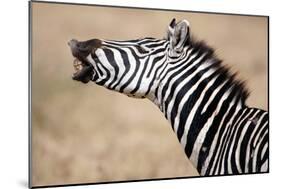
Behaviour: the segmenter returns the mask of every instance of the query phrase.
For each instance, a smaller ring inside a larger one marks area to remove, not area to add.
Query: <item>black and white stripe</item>
[[[139,98],[148,98],[157,105],[171,124],[174,131],[183,147],[186,154],[201,175],[215,175],[263,172],[268,172],[268,133],[268,112],[246,106],[245,101],[248,95],[243,83],[235,79],[235,74],[229,73],[228,69],[222,66],[221,62],[215,55],[213,50],[204,43],[191,39],[189,32],[189,25],[187,21],[176,23],[174,19],[169,26],[166,39],[160,39],[148,38],[126,41],[101,40],[101,45],[93,49],[86,59],[93,67],[93,74],[92,81],[109,89]]]

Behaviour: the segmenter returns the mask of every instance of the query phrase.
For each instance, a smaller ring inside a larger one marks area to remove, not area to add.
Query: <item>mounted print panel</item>
[[[48,3],[32,1],[30,5],[30,72],[31,76],[30,169],[30,187],[62,185],[85,184],[145,180],[247,174],[252,173],[269,173],[268,82],[268,16],[239,15],[169,10],[156,10],[150,9],[59,3]]]

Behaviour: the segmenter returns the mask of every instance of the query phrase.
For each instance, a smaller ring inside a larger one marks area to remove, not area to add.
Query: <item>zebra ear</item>
[[[173,18],[169,25],[170,28],[174,28],[176,24],[176,20],[177,19]]]
[[[170,40],[172,34],[176,25],[176,20],[177,19],[173,18],[169,25],[167,30],[166,35],[164,38],[164,39],[169,40]]]
[[[183,20],[176,24],[175,25],[175,20],[174,18],[168,28],[168,39],[170,42],[170,46],[173,52],[174,51],[175,53],[179,53],[182,51],[185,44],[189,39],[190,37],[189,27],[189,23],[187,20]]]

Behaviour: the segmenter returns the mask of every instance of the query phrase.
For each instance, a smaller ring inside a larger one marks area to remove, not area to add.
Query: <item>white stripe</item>
[[[261,154],[261,158],[263,158],[265,154],[267,149],[268,149],[268,143],[266,143],[262,150]]]
[[[254,141],[253,146],[257,146],[256,145],[258,138],[256,137]],[[262,132],[262,130],[261,128],[256,136],[260,135],[260,132]],[[268,114],[266,113],[268,112],[263,112],[265,113],[261,116],[263,117]],[[262,121],[261,118],[260,121]]]
[[[135,76],[132,79],[127,86],[127,87],[124,88],[124,92],[126,93],[130,93],[137,85],[140,75],[143,69],[145,60],[140,60],[139,64],[140,64]],[[143,78],[142,83],[143,86],[146,82],[147,83],[145,78]],[[120,83],[120,85],[124,85],[124,83]]]
[[[181,59],[181,60],[173,62],[168,60],[169,58],[170,57],[166,57],[167,59],[167,64],[168,64],[167,68],[160,76],[160,78],[164,77],[166,74],[168,75],[163,79],[166,79],[163,81],[167,82],[167,78],[168,78],[171,76],[171,74],[175,73],[175,71],[178,71],[172,68],[177,68],[180,64],[180,68],[182,68],[185,64],[186,66],[186,61],[190,55],[192,51],[192,48],[188,49],[188,47],[185,48],[184,49],[184,53],[182,53],[186,55]],[[170,69],[172,69],[168,74],[167,73],[167,71]],[[168,49],[166,49],[165,53],[167,54]],[[170,76],[168,77],[167,76],[168,76]]]
[[[143,46],[147,47],[148,46],[157,44],[157,45],[162,43],[167,44],[163,42],[167,40],[160,40],[161,41],[156,41],[148,42],[144,44],[140,44]],[[167,42],[168,42],[169,41],[167,41]],[[154,48],[154,47],[153,46],[153,48]]]
[[[224,174],[224,172],[223,172],[225,168],[225,161],[227,161],[227,159],[225,158],[227,150],[227,147],[229,143],[229,141],[225,141],[225,143],[221,145],[225,147],[225,150],[222,155],[221,158],[222,162],[221,160],[222,167],[220,171],[220,174]],[[233,121],[238,112],[242,109],[242,105],[240,104],[242,104],[241,99],[240,99],[239,103],[236,108],[236,109],[229,122],[227,123],[226,127],[229,127],[233,124],[234,124]],[[224,131],[222,136],[225,136],[230,132],[232,131],[230,129],[228,133],[227,134],[227,130],[229,128],[226,128]]]
[[[177,69],[173,69],[175,70],[169,72],[165,78],[162,83],[167,83],[168,80],[170,80],[168,87],[164,96],[163,98],[161,95],[162,95],[160,92],[160,99],[163,99],[163,102],[165,102],[167,98],[170,93],[171,87],[178,78],[183,77],[181,76],[185,73],[183,72],[181,72],[177,75],[172,78],[170,78],[172,74],[176,73],[179,70],[187,64],[190,62],[184,62],[186,63],[181,62],[182,64],[183,65],[175,68]],[[202,54],[201,58],[196,61],[195,61],[190,65],[189,66],[186,71],[190,70],[193,67],[205,56],[203,55]],[[189,60],[189,61],[196,57],[197,56],[197,52],[196,54],[192,55]],[[164,115],[165,113],[165,104],[163,104],[163,105]],[[163,86],[164,88],[164,85]],[[162,89],[161,90],[162,92]]]
[[[213,141],[211,147],[211,149],[206,162],[205,161],[206,168],[205,172],[207,170],[209,162],[213,156],[215,157],[214,160],[213,164],[211,165],[210,174],[212,174],[214,169],[215,169],[215,163],[217,160],[218,153],[214,154],[213,155],[216,145],[217,147],[217,140],[219,133],[216,133],[215,139]],[[242,116],[242,114],[247,110],[245,109],[240,116],[238,120],[238,122],[242,121],[240,120]],[[231,136],[231,132],[230,130],[230,134]],[[234,125],[236,124],[235,122]]]
[[[197,142],[200,143],[199,141],[201,141],[203,142],[206,136],[206,134],[209,129],[210,128],[215,117],[219,112],[223,103],[228,97],[230,94],[232,90],[232,88],[228,90],[227,90],[225,94],[223,95],[218,104],[215,110],[203,127],[200,132],[197,139],[200,140]],[[186,145],[187,136],[189,128],[187,125],[188,124],[190,123],[186,122],[185,126],[185,131],[181,140],[182,145]],[[197,158],[193,160],[196,162],[196,166],[198,163],[198,156],[200,149],[199,150],[197,154],[196,153]],[[223,123],[224,119],[227,114],[226,113],[221,122],[221,124]],[[234,101],[236,98],[232,100]],[[187,130],[186,127],[187,127],[188,127]],[[201,145],[202,147],[202,144]]]
[[[187,51],[185,59],[182,60],[178,62],[174,63],[168,63],[168,66],[166,68],[159,77],[161,80],[165,75],[165,77],[161,83],[159,83],[158,94],[156,94],[159,100],[158,105],[162,99],[162,92],[165,82],[166,84],[169,78],[170,80],[171,75],[177,71],[181,68],[186,65],[184,62],[190,55],[192,51],[192,49],[188,49],[190,50],[185,50]],[[163,107],[160,106],[160,110],[163,111]],[[168,72],[170,73],[166,73],[171,69],[172,69],[172,70]],[[177,68],[178,69],[173,69],[175,68]]]
[[[267,134],[268,134],[268,130],[266,130],[266,132],[261,136],[263,137],[259,137],[260,139],[258,142],[257,146],[256,146],[253,159],[252,170],[254,172],[256,172],[256,169],[257,165],[256,167],[257,163],[257,154],[259,150],[260,144],[261,146],[262,141]]]
[[[249,139],[246,151],[246,155],[245,168],[245,173],[248,173],[249,169],[248,171],[248,165],[250,158],[250,153],[251,143],[254,137],[255,135],[256,137],[256,133],[257,129],[260,129],[259,131],[261,131],[264,127],[265,126],[267,125],[267,121],[261,128],[259,127],[260,125],[262,120],[266,114],[266,112],[264,113],[260,116],[260,118],[257,123],[257,125],[254,129]]]
[[[211,148],[207,157],[205,161],[203,166],[202,167],[201,171],[201,175],[205,175],[208,168],[210,166],[209,163],[214,154],[213,155],[217,142],[216,144],[218,137],[218,135],[220,131],[218,131],[215,136],[211,146]],[[241,114],[238,120],[242,117],[242,115],[246,110],[245,108]],[[240,109],[241,107],[238,106],[237,109],[238,107]],[[237,113],[236,111],[235,115]],[[214,166],[214,165],[215,164],[211,165]],[[217,157],[217,154],[216,155]]]
[[[264,172],[268,171],[268,158],[261,167],[261,172]]]
[[[105,78],[106,76],[105,77],[106,73],[105,70],[99,66],[99,68],[101,71],[102,73],[103,71],[103,76],[100,75],[100,71],[99,73],[97,66],[98,67],[97,63],[92,59],[91,54],[86,58],[94,67],[95,71],[95,72],[98,76],[98,79],[95,81],[98,82]]]
[[[110,86],[116,86],[114,85],[118,83],[117,82],[122,78],[120,77],[124,74],[125,70],[125,65],[123,61],[123,59],[119,51],[113,48],[109,48],[113,53],[115,61],[119,69],[118,76],[117,75],[117,80],[113,82],[114,83]]]
[[[122,44],[134,45],[145,42],[150,43],[159,43],[160,41],[162,42],[166,40],[152,39],[142,38],[144,39],[140,39],[136,42],[131,42],[124,40],[122,41],[121,39],[120,41],[116,40],[107,40],[101,39],[102,43],[104,44],[108,44],[112,45],[111,43],[119,44],[123,45]]]
[[[145,46],[141,45],[139,45],[136,43],[129,44],[125,43],[120,43],[120,45],[118,45],[118,43],[113,44],[105,42],[104,45],[109,49],[113,49],[113,47],[116,49],[125,49],[125,48],[129,50],[130,49],[135,52],[138,57],[140,58],[144,58],[151,55],[152,54],[157,50],[165,47],[166,45],[166,43],[160,46],[158,46],[154,48],[153,49],[153,50]],[[139,53],[139,50],[136,48],[137,46],[142,48],[146,51],[148,51],[148,52],[144,54],[145,53]],[[126,44],[126,46],[120,46],[123,45]],[[163,54],[165,51],[164,49]],[[156,55],[158,54],[153,54]],[[160,53],[162,53],[161,51]]]
[[[224,81],[219,87],[215,89],[211,96],[203,108],[201,114],[204,114],[209,106],[212,101],[213,103],[213,100],[217,94],[221,89],[228,81],[228,79]]]
[[[135,70],[136,66],[136,62],[134,56],[132,55],[130,50],[126,48],[122,48],[122,51],[123,49],[126,53],[128,57],[128,63],[130,64],[130,68],[129,70],[126,74],[122,79],[119,85],[115,87],[117,88],[115,90],[119,91],[122,86],[122,84],[125,84],[130,78],[133,74]],[[124,92],[126,92],[125,89]]]
[[[230,136],[235,136],[233,137],[235,140],[237,132],[239,128],[239,127],[244,120],[249,119],[248,117],[253,111],[253,109],[251,109],[247,115],[243,117],[243,119],[238,122],[238,123],[234,125],[235,127],[234,126],[233,131]],[[228,144],[230,145],[229,155],[228,158],[227,163],[228,161],[228,168],[230,175],[232,172],[231,164],[232,152],[234,144],[234,141],[228,141],[232,143]],[[228,149],[228,146],[227,147]]]
[[[116,74],[114,69],[112,65],[109,62],[103,50],[99,49],[98,48],[95,52],[95,53],[100,61],[106,68],[110,73],[110,77],[106,82],[104,85],[104,86],[108,86],[109,83],[114,79],[114,75]]]
[[[155,70],[164,63],[165,59],[165,57],[155,63],[154,60],[156,58],[162,55],[163,53],[159,54],[158,54],[147,57],[146,59],[141,59],[140,62],[140,66],[135,77],[133,79],[129,84],[124,90],[125,91],[128,93],[130,93],[137,85],[140,75],[142,72],[145,64],[148,64],[143,75],[142,82],[141,80],[141,85],[138,91],[139,93],[143,93],[146,92],[149,86],[149,85],[152,81],[154,74]],[[152,66],[153,66],[151,73],[149,77],[146,77]],[[150,61],[146,62],[148,57]]]
[[[184,105],[188,100],[188,99],[194,92],[198,87],[198,85],[216,71],[216,69],[212,69],[212,68],[209,70],[201,76],[201,77],[188,91],[181,100],[178,107],[176,116],[174,124],[174,129],[176,134],[179,126],[180,114]],[[194,115],[196,110],[194,108],[192,113],[190,111],[191,115],[188,115],[184,129],[184,133],[188,131]],[[175,98],[176,96],[171,100],[171,102],[168,107],[168,112],[171,112],[171,109],[174,104]],[[192,78],[187,78],[187,82]],[[210,64],[206,63],[206,67]],[[200,67],[199,66],[198,72],[200,71]],[[197,73],[197,69],[194,73],[195,74]],[[193,77],[193,74],[189,76]],[[181,83],[181,84],[185,82],[185,80]],[[175,92],[176,95],[178,92]],[[204,69],[205,67],[204,65],[204,68],[201,69]],[[170,117],[169,115],[168,118]],[[181,89],[180,87],[179,89]],[[170,113],[169,114],[170,116]]]
[[[195,145],[197,146],[193,151],[191,155],[191,158],[195,158],[194,159],[196,162],[196,167],[198,164],[198,158],[200,150],[202,147],[204,140],[206,137],[206,135],[210,128],[215,117],[218,113],[220,109],[223,102],[220,102],[222,103],[218,105],[216,109],[205,124],[198,135],[197,139],[196,140]],[[237,97],[235,97],[230,103],[229,107],[225,115],[228,115],[228,113],[231,108],[234,104]],[[235,112],[229,122],[230,123],[231,123],[233,119],[235,114],[240,110],[239,106],[237,106],[235,110]],[[225,117],[224,116],[221,122],[221,123],[217,132],[219,132],[222,124],[224,121]],[[224,132],[227,130],[226,128]],[[226,127],[228,126],[227,124]]]
[[[240,155],[241,147],[242,139],[243,139],[246,132],[248,128],[248,127],[251,123],[251,119],[252,119],[256,117],[256,116],[259,112],[258,110],[252,117],[250,120],[247,121],[245,125],[242,125],[243,128],[241,133],[239,137],[238,143],[237,144],[237,148],[235,152],[235,162],[237,166],[237,169],[239,173],[242,173],[242,171],[240,163]],[[233,138],[236,139],[236,136]]]
[[[205,126],[207,123],[207,125],[211,124],[211,119],[208,119],[207,122],[203,127],[202,128],[198,135],[194,144],[194,147],[191,155],[189,159],[192,161],[194,166],[197,167],[198,163],[198,156],[203,143],[205,138],[205,135],[208,130],[208,129],[205,128]],[[218,77],[219,76],[216,76],[209,82],[202,92],[199,98],[196,103],[193,107],[189,115],[193,120],[195,114],[200,104],[201,106],[202,101],[205,96],[206,91],[211,87],[212,87],[214,83]],[[206,132],[205,131],[206,129]]]
[[[178,93],[186,83],[194,77],[197,73],[210,66],[211,64],[210,62],[206,62],[206,63],[200,65],[192,74],[187,77],[179,84],[177,86],[173,94],[172,98],[169,102],[167,108],[167,118],[170,122],[171,120],[171,110],[174,104],[175,99]],[[182,77],[182,74],[186,73],[184,72],[175,77],[171,80],[170,85],[167,91],[166,92],[164,99],[164,101],[165,103],[168,97],[168,93],[169,95],[171,92],[171,88],[173,83],[180,77]],[[200,58],[195,61],[193,65],[195,65],[200,62],[204,56],[203,54]],[[192,68],[190,67],[185,71],[187,71]],[[164,114],[165,112],[165,105],[164,107]]]
[[[223,125],[226,116],[228,115],[229,111],[234,104],[236,99],[237,99],[237,96],[235,96],[235,98],[231,101],[230,105],[227,110],[227,111],[224,115],[222,121],[220,123],[218,131],[217,130],[218,136],[222,128],[222,123]],[[223,147],[223,144],[221,143],[223,138],[220,138],[216,141],[214,142],[218,143],[219,141],[219,144],[216,156],[217,156],[216,161],[217,162],[219,162],[222,158],[222,154],[219,158],[218,156]],[[215,167],[214,174],[217,175],[218,175],[221,170],[219,170],[219,168],[220,164],[219,163],[217,167]],[[225,129],[222,136],[224,136],[226,134],[227,128],[225,128]],[[230,124],[227,124],[226,127],[230,127]],[[236,109],[236,111],[240,111],[238,110]],[[234,119],[234,117],[231,118]],[[216,145],[217,147],[217,144]]]
[[[161,53],[155,54],[150,56],[149,58],[150,58],[144,74],[144,78],[147,78],[147,77],[148,73],[150,72],[150,76],[148,78],[150,79],[152,79],[155,71],[157,67],[161,66],[164,63],[165,57],[164,57],[160,60],[158,62],[154,62],[155,59],[159,57],[164,56],[165,53],[163,52]],[[149,71],[151,70],[151,72]]]

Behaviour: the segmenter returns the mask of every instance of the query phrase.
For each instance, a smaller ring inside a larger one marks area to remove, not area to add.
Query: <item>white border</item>
[[[0,181],[1,188],[27,188],[28,159],[27,152],[28,141],[27,134],[28,111],[27,107],[28,91],[28,66],[27,62],[28,58],[28,4],[27,0],[10,0],[1,3],[0,10],[1,27],[0,58],[1,71],[0,76],[1,85],[0,94],[0,116],[1,120],[0,143]],[[197,188],[225,188],[232,189],[249,187],[254,189],[270,187],[269,185],[280,185],[280,163],[281,159],[280,152],[280,140],[281,128],[279,119],[280,95],[281,97],[279,78],[280,80],[281,64],[278,60],[281,49],[279,45],[281,32],[280,27],[280,8],[278,1],[270,0],[265,1],[257,0],[183,0],[174,0],[170,1],[158,0],[144,0],[140,1],[118,0],[67,0],[70,2],[140,7],[155,8],[163,8],[185,10],[237,13],[264,15],[270,15],[270,113],[270,174],[221,177],[157,181],[130,183],[98,185],[74,187],[67,188],[95,188],[99,189],[114,188],[126,189],[133,188]]]

